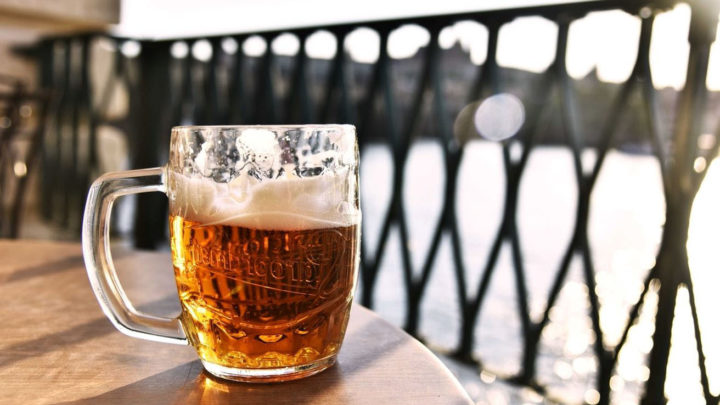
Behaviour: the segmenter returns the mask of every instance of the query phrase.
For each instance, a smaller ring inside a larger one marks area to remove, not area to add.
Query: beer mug
[[[168,165],[162,167],[105,174],[93,183],[88,195],[82,229],[83,251],[89,279],[103,312],[123,334],[161,342],[193,345],[208,373],[231,380],[254,382],[286,381],[313,375],[333,365],[345,334],[359,266],[360,218],[358,187],[358,149],[353,125],[310,125],[306,126],[188,126],[172,128]],[[170,244],[176,283],[182,310],[177,318],[162,318],[142,313],[134,307],[122,289],[110,256],[108,224],[113,203],[118,196],[155,191],[166,193],[169,199]]]

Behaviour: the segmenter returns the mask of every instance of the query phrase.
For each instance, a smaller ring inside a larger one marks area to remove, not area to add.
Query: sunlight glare
[[[706,84],[711,91],[720,91],[720,25],[716,31],[716,37],[712,46],[711,45],[709,60],[708,73],[706,81]],[[720,20],[720,13],[718,17]]]
[[[487,58],[489,32],[486,27],[474,21],[461,21],[454,24],[453,28],[456,33],[458,39],[463,50],[470,53],[470,58],[473,64],[480,65],[484,63]]]
[[[243,52],[247,55],[253,57],[258,57],[264,54],[267,49],[267,43],[263,38],[258,35],[253,35],[245,40],[242,46]]]
[[[338,47],[338,42],[335,36],[327,30],[320,30],[309,36],[306,41],[306,53],[310,58],[323,59],[328,60],[333,58],[336,54]]]
[[[300,47],[300,42],[297,36],[293,34],[287,33],[283,33],[274,39],[271,44],[271,49],[276,55],[293,56],[297,54]]]
[[[430,39],[430,34],[426,29],[418,25],[413,24],[402,26],[390,33],[388,40],[388,54],[391,58],[398,59],[405,59],[413,57],[417,53],[419,49],[427,46]]]
[[[671,345],[667,367],[667,379],[665,385],[665,393],[668,399],[668,404],[697,405],[705,404],[700,383],[700,372],[698,366],[698,358],[693,331],[693,325],[688,298],[688,292],[686,288],[680,288],[677,293],[677,300],[672,330]]]
[[[617,83],[625,81],[631,75],[637,56],[641,22],[639,18],[618,10],[589,13],[586,17],[575,21],[570,25],[568,37],[568,46],[566,62],[569,75],[576,79],[582,79],[596,68],[599,80],[606,82]]]
[[[670,11],[659,14],[654,21],[650,50],[650,62],[653,81],[656,88],[672,87],[677,90],[684,88],[689,51],[688,36],[691,10],[687,4],[679,4]]]
[[[712,161],[693,205],[690,222],[687,246],[689,263],[693,282],[702,336],[711,391],[716,394],[720,391],[720,344],[720,326],[717,320],[717,310],[720,306],[720,295],[716,293],[720,283],[720,270],[717,265],[720,261],[720,252],[718,248],[720,241],[720,198],[720,159],[716,158]]]
[[[380,51],[380,37],[377,32],[368,28],[362,27],[352,31],[346,38],[346,48],[351,58],[358,63],[374,63],[378,60]]]
[[[498,64],[503,67],[521,69],[536,73],[540,73],[547,69],[555,58],[558,27],[554,22],[541,17],[522,17],[502,26],[499,32],[497,58]]]

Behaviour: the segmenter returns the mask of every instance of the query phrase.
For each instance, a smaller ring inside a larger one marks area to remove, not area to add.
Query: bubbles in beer
[[[355,280],[357,245],[357,226],[290,231],[254,229],[227,225],[203,225],[174,215],[171,219],[171,242],[175,272],[187,334],[203,360],[228,367],[253,368],[293,366],[335,355],[340,346],[347,322]]]

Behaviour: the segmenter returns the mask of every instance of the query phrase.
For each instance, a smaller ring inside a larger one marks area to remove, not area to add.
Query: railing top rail
[[[422,25],[428,28],[440,28],[464,20],[473,20],[486,24],[501,24],[511,21],[516,18],[530,16],[540,16],[555,20],[563,16],[571,18],[578,18],[590,12],[616,9],[620,9],[636,15],[643,7],[652,6],[657,9],[667,9],[681,1],[675,0],[582,0],[577,2],[472,11],[447,14],[440,14],[413,16],[385,19],[340,22],[336,23],[301,25],[245,31],[241,30],[221,34],[213,33],[202,35],[162,37],[149,37],[118,35],[106,32],[86,32],[81,36],[105,36],[119,41],[130,40],[159,43],[185,40],[216,39],[231,37],[241,38],[256,35],[271,38],[281,34],[291,32],[302,36],[310,34],[319,30],[326,30],[335,33],[346,33],[361,26],[375,29],[381,32],[386,32],[403,25],[410,24]],[[49,36],[45,39],[54,40],[69,38],[78,38],[78,33],[67,35]]]

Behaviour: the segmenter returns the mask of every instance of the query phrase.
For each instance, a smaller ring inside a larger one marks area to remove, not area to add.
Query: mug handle
[[[180,321],[179,317],[171,318],[158,317],[142,313],[135,308],[126,295],[120,283],[111,257],[109,232],[110,214],[115,199],[125,195],[157,191],[166,193],[164,166],[154,168],[107,173],[96,180],[89,190],[84,213],[82,228],[82,245],[84,259],[89,279],[96,297],[104,313],[118,330],[130,336],[154,341],[186,345],[188,342]]]

